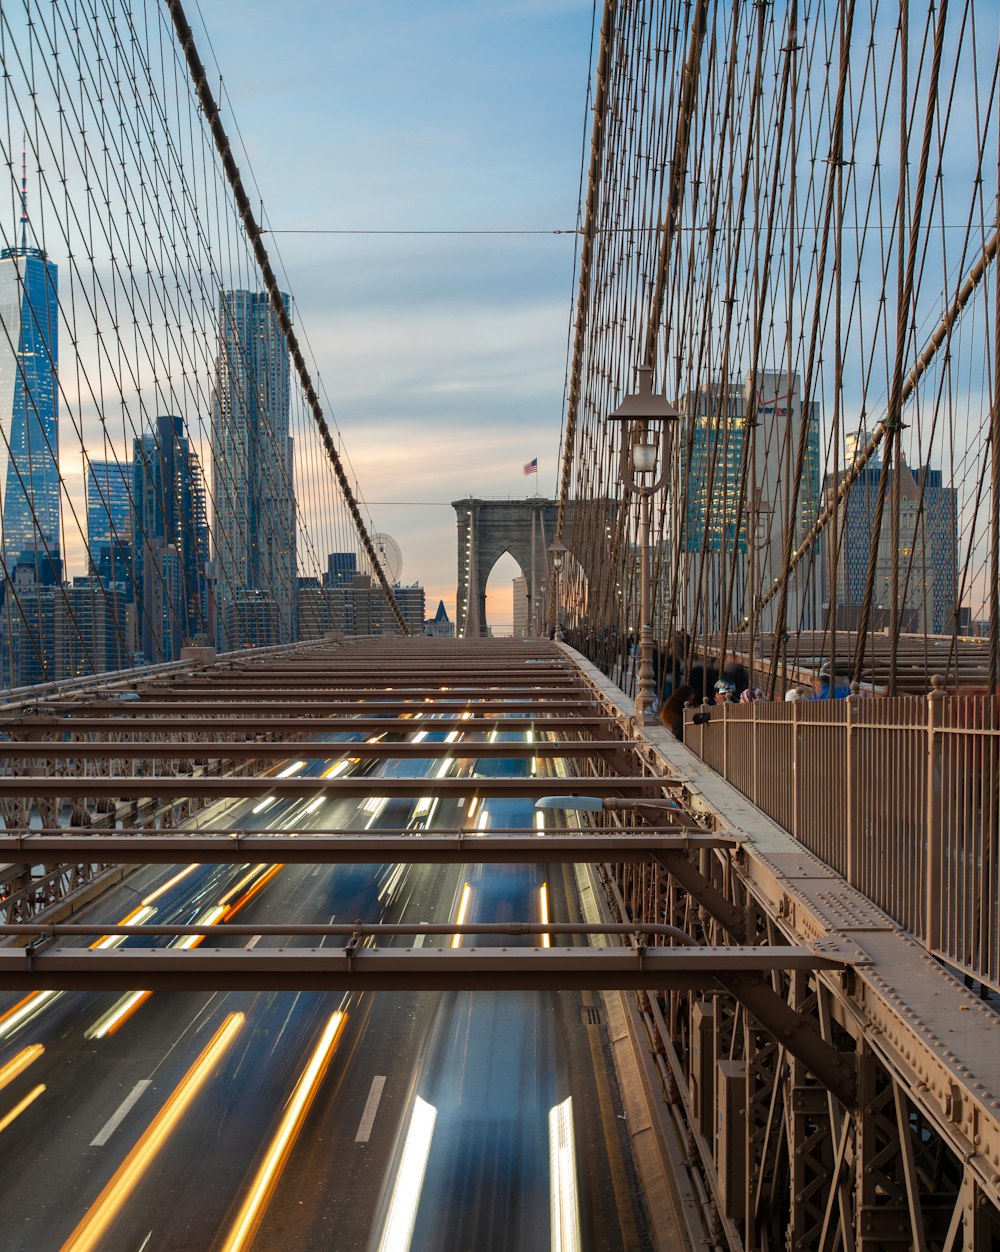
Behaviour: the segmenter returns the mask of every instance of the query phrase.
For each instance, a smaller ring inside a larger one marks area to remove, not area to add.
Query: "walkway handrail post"
[[[858,887],[860,865],[859,824],[856,818],[856,799],[858,767],[856,721],[859,699],[858,695],[853,692],[845,701],[846,708],[845,729],[846,739],[845,750],[846,834],[845,877],[852,886]]]
[[[801,761],[801,746],[802,730],[800,724],[800,701],[795,701],[792,705],[792,760],[791,764],[792,772],[792,791],[791,800],[792,828],[790,832],[796,839],[800,838],[801,824],[801,790],[800,783]]]
[[[932,679],[933,688],[927,695],[926,838],[925,899],[925,922],[926,946],[930,952],[942,950],[942,907],[944,888],[944,860],[942,820],[943,797],[942,742],[941,729],[946,695],[941,678],[935,675]]]

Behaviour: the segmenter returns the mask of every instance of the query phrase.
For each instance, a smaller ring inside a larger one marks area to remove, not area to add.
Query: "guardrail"
[[[996,699],[986,696],[949,696],[937,689],[925,697],[871,698],[715,706],[685,711],[684,742],[690,749],[938,956],[972,978],[1000,991],[1000,710]],[[708,713],[708,720],[695,724],[694,717]]]

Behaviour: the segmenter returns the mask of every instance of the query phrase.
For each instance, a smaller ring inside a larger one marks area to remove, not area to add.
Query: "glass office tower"
[[[0,250],[0,418],[7,446],[2,509],[2,549],[8,578],[17,562],[34,565],[38,582],[52,583],[60,580],[59,477],[57,387],[58,333],[57,268],[40,248],[27,246],[27,215],[22,203],[21,244]]]
[[[275,308],[266,292],[229,290],[220,293],[220,341],[212,425],[214,530],[213,541],[218,580],[220,647],[225,649],[283,643],[297,638],[296,528],[292,440],[290,436],[290,372],[288,347]]]

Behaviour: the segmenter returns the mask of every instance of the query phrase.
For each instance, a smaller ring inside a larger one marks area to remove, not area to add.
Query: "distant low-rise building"
[[[455,626],[448,616],[443,600],[440,600],[434,617],[426,619],[424,625],[424,633],[429,636],[448,637],[455,637]]]

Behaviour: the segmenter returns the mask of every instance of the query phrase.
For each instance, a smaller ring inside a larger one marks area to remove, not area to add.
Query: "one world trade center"
[[[2,505],[3,580],[12,580],[16,565],[33,565],[36,583],[57,583],[61,579],[57,397],[58,312],[57,268],[40,248],[27,246],[26,170],[22,177],[20,245],[0,249],[0,424],[3,434],[0,458],[7,460]]]

